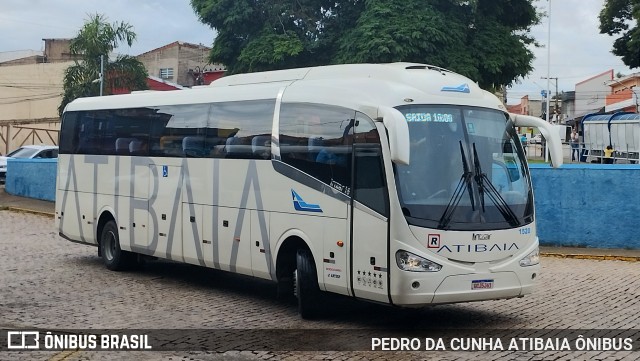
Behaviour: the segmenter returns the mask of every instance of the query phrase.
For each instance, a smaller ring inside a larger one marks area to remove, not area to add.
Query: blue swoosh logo
[[[310,204],[305,202],[299,194],[297,194],[292,188],[292,191],[291,189],[294,207],[297,211],[313,212],[317,212],[321,213],[323,212],[321,208],[318,204]]]
[[[441,89],[441,91],[448,92],[449,92],[470,93],[470,89],[468,85],[468,84],[465,83],[455,87],[447,86],[446,86]]]

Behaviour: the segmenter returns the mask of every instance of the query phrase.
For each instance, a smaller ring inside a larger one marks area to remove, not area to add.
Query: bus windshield
[[[408,105],[398,107],[407,120],[410,134],[411,160],[409,165],[396,165],[396,179],[398,192],[403,212],[409,224],[431,228],[457,230],[482,230],[514,228],[533,222],[533,199],[529,175],[523,150],[513,124],[505,113],[496,110],[472,107],[445,105]]]

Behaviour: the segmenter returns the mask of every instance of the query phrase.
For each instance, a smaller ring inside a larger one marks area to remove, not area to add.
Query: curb
[[[53,218],[56,215],[53,213],[28,209],[16,207],[7,206],[2,206],[1,208],[0,206],[0,210],[6,210],[14,212],[23,213],[35,214],[36,215],[51,217]]]
[[[598,260],[610,260],[630,262],[640,262],[640,256],[636,257],[637,256],[626,256],[604,255],[597,255],[575,254],[548,253],[541,253],[542,256],[549,257],[571,259]]]

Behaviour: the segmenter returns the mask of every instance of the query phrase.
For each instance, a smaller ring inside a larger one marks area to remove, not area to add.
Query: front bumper
[[[401,282],[399,294],[392,295],[393,303],[398,306],[411,307],[420,307],[432,304],[441,304],[513,298],[532,293],[540,271],[540,264],[535,266],[523,267],[516,271],[508,270],[497,272],[478,272],[445,276],[439,283],[434,284],[416,274],[415,278],[409,277]],[[473,281],[492,280],[492,289],[473,289]]]

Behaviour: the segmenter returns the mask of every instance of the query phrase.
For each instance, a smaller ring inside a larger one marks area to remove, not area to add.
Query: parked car
[[[536,134],[531,138],[530,142],[534,144],[538,144],[542,143],[542,138],[541,134]]]
[[[28,159],[39,158],[58,158],[58,147],[49,145],[25,145],[7,154],[7,156],[0,156],[0,182],[4,183],[6,179],[7,165],[7,159],[12,158],[24,158]]]

